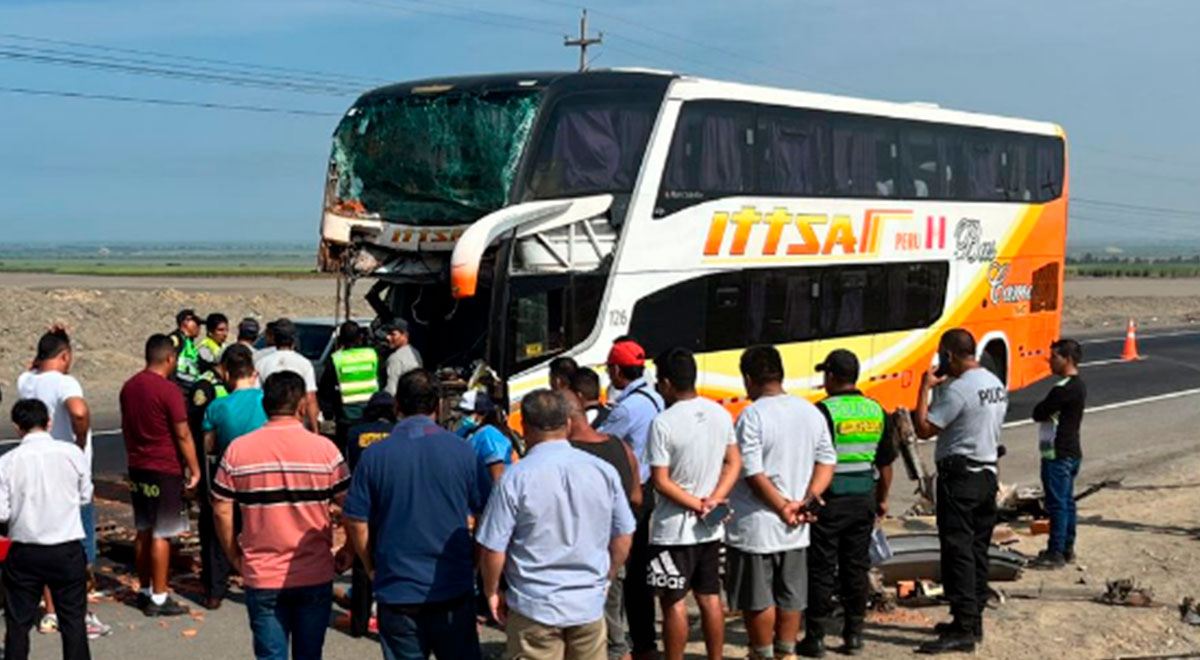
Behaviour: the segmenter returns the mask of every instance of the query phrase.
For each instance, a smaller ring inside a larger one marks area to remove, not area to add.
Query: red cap
[[[645,360],[645,351],[637,342],[630,340],[624,340],[614,344],[608,356],[607,363],[621,367],[635,367],[644,366]]]

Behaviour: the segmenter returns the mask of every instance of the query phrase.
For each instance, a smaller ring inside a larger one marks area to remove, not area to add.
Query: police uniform
[[[198,349],[192,339],[177,329],[168,335],[172,342],[178,359],[174,376],[175,382],[186,391],[190,390],[200,376],[200,361]]]
[[[205,335],[207,336],[196,345],[197,355],[197,368],[200,373],[204,373],[215,369],[222,353],[222,346],[209,335]]]
[[[323,373],[319,389],[319,396],[327,412],[332,411],[336,424],[335,443],[347,458],[349,450],[347,436],[350,428],[362,418],[365,407],[374,394],[381,390],[378,378],[379,356],[375,349],[370,346],[337,350],[331,355]]]
[[[351,580],[352,584],[350,596],[350,633],[354,636],[363,636],[368,632],[373,592],[372,583],[357,555],[354,560]],[[363,421],[351,427],[347,434],[347,461],[352,472],[366,448],[388,437],[396,423],[389,419],[376,419],[371,421]],[[372,398],[368,406],[384,405],[391,406],[392,398],[384,391]]]
[[[869,544],[878,513],[876,494],[876,468],[890,465],[897,458],[888,416],[880,404],[856,389],[831,395],[817,404],[830,428],[838,458],[832,483],[824,495],[825,503],[811,529],[811,543],[808,551],[809,603],[806,615],[806,637],[823,640],[833,610],[831,602],[836,580],[844,617],[844,626],[828,630],[840,634],[849,642],[853,638],[860,638],[866,611]]]
[[[204,586],[206,597],[221,597],[226,592],[228,579],[232,569],[216,536],[213,511],[209,495],[210,483],[214,468],[205,452],[202,424],[208,406],[216,399],[226,396],[229,391],[228,385],[213,371],[207,371],[197,378],[187,397],[188,416],[198,460],[202,473],[197,492],[197,499],[200,503],[199,532],[201,547],[201,579]]]

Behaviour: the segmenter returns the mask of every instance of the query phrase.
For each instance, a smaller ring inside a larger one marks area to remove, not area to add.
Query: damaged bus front
[[[375,280],[367,296],[381,321],[404,318],[427,366],[450,378],[493,373],[497,384],[575,346],[592,334],[612,264],[612,256],[648,141],[671,77],[631,71],[573,74],[522,74],[431,80],[393,85],[364,94],[335,128],[325,194],[320,255],[321,270],[343,275],[348,298],[351,284],[361,277]]]

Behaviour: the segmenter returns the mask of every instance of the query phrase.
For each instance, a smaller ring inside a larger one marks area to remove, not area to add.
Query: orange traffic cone
[[[1124,347],[1121,356],[1121,361],[1133,361],[1141,359],[1138,353],[1136,343],[1136,325],[1132,317],[1129,321]]]

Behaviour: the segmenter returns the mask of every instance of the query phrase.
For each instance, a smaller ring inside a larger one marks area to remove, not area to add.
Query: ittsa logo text
[[[736,212],[717,212],[713,214],[702,254],[709,257],[724,255],[733,257],[744,256],[874,255],[879,253],[885,224],[894,222],[900,225],[893,234],[895,244],[890,247],[898,251],[945,248],[945,217],[928,217],[924,227],[913,226],[913,211],[873,209],[865,210],[861,222],[856,223],[849,214],[826,214],[792,213],[781,206],[765,213],[752,206],[747,206]],[[755,231],[759,225],[765,229]]]

